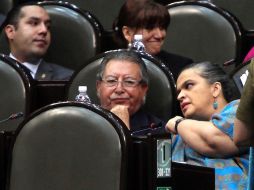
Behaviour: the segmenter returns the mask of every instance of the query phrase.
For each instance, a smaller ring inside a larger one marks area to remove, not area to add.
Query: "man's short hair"
[[[10,25],[14,25],[15,29],[16,28],[18,27],[18,23],[20,19],[23,15],[22,14],[22,8],[28,6],[38,6],[44,9],[43,7],[35,2],[27,2],[25,3],[19,4],[13,7],[8,13],[5,20],[2,25],[1,28],[2,30],[5,26]]]
[[[107,63],[112,60],[122,60],[131,62],[131,63],[139,65],[141,73],[141,82],[144,84],[148,85],[149,81],[148,73],[147,68],[143,60],[138,53],[131,50],[127,50],[125,51],[117,51],[110,53],[104,57],[99,67],[99,68],[98,72],[96,76],[98,81],[101,81],[106,67]]]

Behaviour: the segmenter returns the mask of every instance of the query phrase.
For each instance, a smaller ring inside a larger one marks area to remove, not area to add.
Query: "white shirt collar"
[[[22,64],[27,67],[30,71],[33,78],[35,78],[36,73],[40,64],[42,60],[41,58],[36,64],[34,64],[27,62],[23,62]],[[10,53],[10,57],[18,61],[20,61],[15,57],[14,57],[12,53]]]

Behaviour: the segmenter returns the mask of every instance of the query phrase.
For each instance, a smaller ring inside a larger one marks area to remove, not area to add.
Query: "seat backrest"
[[[175,101],[176,103],[175,95],[175,83],[171,71],[167,70],[163,63],[153,57],[149,55],[144,53],[140,53],[146,65],[148,70],[149,80],[149,87],[146,99],[145,108],[149,112],[166,121],[174,114],[175,110]],[[67,95],[67,100],[74,100],[77,94],[78,90],[78,86],[86,85],[88,88],[88,93],[93,103],[100,104],[97,96],[96,89],[96,75],[98,71],[99,66],[102,60],[106,55],[116,51],[128,51],[126,50],[112,50],[101,54],[96,56],[92,59],[87,64],[74,74],[69,83]]]
[[[12,7],[14,3],[14,0],[1,0],[0,3],[0,13],[6,15],[8,12]]]
[[[106,0],[108,1],[102,0],[96,0],[96,2],[93,0],[69,0],[67,1],[76,5],[82,9],[87,10],[97,17],[103,26],[105,30],[112,30],[112,25],[114,20],[118,15],[118,13],[122,5],[123,3],[124,5],[124,0],[116,0],[118,1],[112,0]]]
[[[247,30],[253,30],[254,28],[254,22],[252,18],[254,17],[254,14],[252,10],[254,9],[254,1],[252,0],[240,0],[242,1],[234,0],[211,0],[212,3],[230,12],[238,18],[243,25],[243,27]]]
[[[38,2],[38,4],[42,5],[50,15],[52,21],[51,28],[51,44],[45,57],[45,60],[49,62],[58,64],[74,70],[80,67],[85,61],[99,53],[101,48],[101,37],[103,29],[100,24],[95,17],[94,17],[87,11],[80,10],[78,7],[69,3],[61,1],[46,1],[44,2]],[[0,52],[7,54],[9,53],[9,49],[6,38],[2,29],[0,37]]]
[[[227,12],[206,1],[191,2],[181,1],[182,2],[177,2],[167,5],[168,10],[171,16],[171,22],[168,31],[167,37],[164,44],[163,49],[171,52],[190,57],[196,62],[209,61],[222,65],[226,61],[234,59],[236,62],[240,62],[242,47],[242,36],[243,30],[240,23],[231,15]],[[232,70],[227,68],[228,72]]]
[[[73,102],[63,102],[61,103],[53,104],[43,108],[32,115],[22,124],[17,132],[16,139],[12,151],[12,161],[10,167],[10,176],[8,185],[10,190],[24,189],[29,190],[74,190],[82,190],[86,189],[97,190],[123,190],[127,189],[125,182],[126,178],[129,134],[127,129],[121,121],[109,112],[96,106]]]
[[[1,104],[0,114],[1,120],[7,119],[11,115],[19,112],[23,112],[25,117],[30,113],[31,109],[31,103],[33,87],[33,81],[31,75],[24,70],[20,64],[4,55],[0,54],[0,78],[1,76],[0,85],[1,89],[0,98],[0,106]],[[24,118],[20,118],[18,119],[9,120],[4,122],[0,122],[0,130],[4,130],[9,131],[15,130],[19,124]]]

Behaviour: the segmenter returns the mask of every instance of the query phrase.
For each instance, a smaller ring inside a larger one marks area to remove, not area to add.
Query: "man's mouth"
[[[43,45],[44,46],[48,44],[46,40],[41,39],[37,39],[33,41],[36,42],[34,43],[41,45]]]

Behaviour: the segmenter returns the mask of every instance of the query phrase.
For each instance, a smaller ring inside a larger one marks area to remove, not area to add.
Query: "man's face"
[[[98,96],[100,100],[101,106],[106,109],[111,110],[114,106],[119,105],[123,105],[127,106],[130,115],[134,114],[141,106],[143,104],[143,100],[148,88],[147,85],[140,83],[141,79],[141,73],[139,65],[128,61],[120,60],[110,60],[107,64],[102,77],[102,81],[97,81],[97,90]],[[109,86],[110,81],[119,81],[113,86]],[[131,83],[136,85],[131,87],[125,83]]]
[[[16,27],[13,25],[7,25],[5,31],[10,43],[11,53],[21,62],[37,60],[38,59],[45,55],[50,44],[51,37],[50,30],[50,19],[48,13],[42,8],[38,6],[30,5],[32,6],[26,6],[22,8],[19,20]]]

